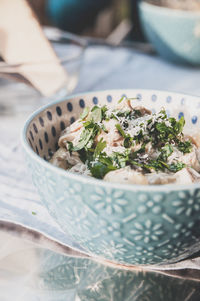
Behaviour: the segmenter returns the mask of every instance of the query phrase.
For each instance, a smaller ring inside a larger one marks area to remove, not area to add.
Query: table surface
[[[187,285],[182,286],[183,280],[177,279],[173,282],[170,277],[155,274],[136,272],[132,274],[115,271],[108,271],[88,259],[81,259],[67,258],[38,247],[32,250],[33,258],[29,266],[30,270],[25,272],[27,278],[34,264],[38,272],[34,274],[39,284],[42,276],[42,288],[27,289],[26,299],[14,299],[18,300],[28,300],[28,295],[32,296],[32,300],[114,300],[177,300],[199,300],[199,291],[194,282],[194,288],[189,283],[187,294],[181,287],[186,290]],[[73,93],[105,89],[126,88],[145,88],[172,91],[191,94],[200,95],[200,68],[173,65],[155,56],[146,55],[135,51],[123,48],[91,47],[86,50],[78,85]],[[59,226],[55,223],[43,206],[32,184],[24,163],[19,140],[19,134],[23,124],[29,112],[23,115],[19,113],[11,116],[0,116],[0,209],[0,220],[10,221],[38,231],[76,249],[80,248],[70,237],[63,233]],[[7,263],[0,266],[0,301],[9,300],[10,295],[9,286],[15,286],[16,291],[23,290],[24,281],[21,266],[16,272],[15,277],[11,277],[12,264],[15,257],[13,248],[13,253],[10,257],[0,251],[0,255],[7,258],[8,266],[11,265],[11,270],[7,271]],[[46,270],[45,264],[42,265],[42,271],[38,271],[40,263],[44,257],[53,258],[51,262],[58,262],[52,269]],[[147,288],[146,299],[143,293],[147,287],[151,288],[151,280],[152,284],[158,281],[162,282],[159,294],[154,287],[153,293]],[[1,238],[2,246],[7,245],[7,240]],[[175,283],[180,286],[180,290],[174,288]],[[121,299],[116,296],[120,288]],[[21,279],[18,287],[16,279]],[[173,297],[165,297],[170,292]],[[164,283],[169,283],[169,289]],[[157,297],[151,297],[157,292]],[[38,108],[41,103],[38,99]],[[161,299],[161,290],[164,294]],[[17,244],[23,244],[21,240]],[[26,255],[21,254],[22,258]],[[135,281],[137,285],[133,286]],[[183,291],[185,295],[182,297]]]
[[[185,277],[172,277],[166,274],[135,269],[131,270],[126,270],[106,265],[91,259],[71,256],[64,256],[37,245],[18,236],[14,236],[4,231],[0,231],[0,240],[5,242],[0,253],[0,301],[9,301],[13,300],[18,301],[91,301],[155,301],[200,301],[200,280],[185,279]],[[200,271],[196,276],[196,278],[200,277]]]

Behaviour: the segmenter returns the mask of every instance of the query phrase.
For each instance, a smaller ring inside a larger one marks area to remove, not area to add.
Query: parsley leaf
[[[70,156],[73,150],[73,143],[71,141],[67,141],[67,148],[70,154]]]
[[[120,124],[116,124],[115,126],[116,128],[123,138],[126,138],[127,135],[126,134],[123,129],[122,129]]]
[[[94,157],[98,157],[104,149],[105,148],[107,143],[106,142],[105,140],[104,142],[102,137],[101,140],[97,143],[94,153]]]
[[[173,152],[173,147],[168,143],[166,144],[165,145],[165,146],[161,148],[161,153],[158,158],[164,161],[167,161],[167,159]]]
[[[181,152],[186,153],[190,153],[192,148],[192,145],[190,141],[184,141],[186,142],[179,141],[178,144],[178,148]]]
[[[131,151],[130,150],[126,150],[124,153],[114,152],[112,156],[113,161],[114,161],[119,168],[122,168],[126,166],[128,161],[129,161],[129,156]]]
[[[92,129],[85,129],[81,134],[80,139],[77,145],[73,146],[73,150],[72,148],[73,151],[78,151],[85,147],[91,138],[93,134],[94,130]]]
[[[105,120],[107,118],[106,113],[108,110],[108,109],[105,104],[102,108],[101,106],[102,116],[102,120]]]
[[[129,136],[131,135],[127,136],[126,136],[124,140],[124,144],[123,142],[125,148],[130,148],[132,146],[133,142],[133,138],[131,137]]]
[[[81,115],[80,114],[80,119],[83,120],[88,116],[89,112],[89,108],[87,106],[83,111]]]
[[[84,128],[85,126],[85,128],[82,132],[80,136],[79,142],[74,146],[73,145],[73,149],[71,146],[71,151],[78,151],[82,149],[87,146],[89,148],[91,148],[94,142],[94,139],[96,135],[97,135],[100,130],[100,127],[92,122],[87,122],[87,126],[85,122]]]
[[[119,105],[123,100],[127,99],[127,98],[124,94],[118,102]]]
[[[90,169],[92,176],[94,176],[96,178],[101,179],[110,171],[116,170],[117,168],[112,165],[108,165],[104,163],[100,162],[96,162]]]
[[[102,118],[102,111],[100,107],[96,106],[94,106],[91,111],[91,115],[90,116],[91,120],[95,123],[101,122]]]
[[[176,172],[179,171],[185,167],[187,166],[185,164],[181,162],[176,162],[178,163],[171,163],[173,164],[169,165],[168,169],[172,172]]]
[[[182,116],[179,121],[175,121],[177,120],[174,118],[169,118],[169,120],[173,129],[174,133],[174,135],[178,135],[178,134],[182,133],[183,128],[185,124],[185,120],[183,116]]]

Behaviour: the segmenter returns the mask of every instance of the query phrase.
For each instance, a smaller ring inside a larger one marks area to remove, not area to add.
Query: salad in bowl
[[[182,115],[179,120],[173,117],[168,117],[165,109],[163,108],[158,112],[153,114],[150,110],[142,106],[135,106],[135,98],[131,99],[123,96],[118,102],[115,107],[110,108],[105,105],[101,107],[96,105],[91,108],[86,107],[78,120],[69,126],[62,132],[58,142],[59,148],[54,154],[50,161],[54,165],[79,174],[90,176],[110,182],[116,182],[128,184],[167,184],[171,183],[178,184],[187,184],[196,182],[200,182],[200,134],[194,132],[193,135],[184,135],[183,131],[185,123],[185,119]]]

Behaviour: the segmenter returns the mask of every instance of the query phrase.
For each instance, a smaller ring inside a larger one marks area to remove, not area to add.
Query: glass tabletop
[[[189,277],[184,277],[185,271],[182,277],[174,277],[160,273],[144,271],[138,269],[126,270],[120,267],[114,267],[107,264],[98,262],[93,259],[80,257],[69,256],[65,256],[47,249],[23,238],[22,236],[18,237],[4,231],[0,231],[0,239],[4,244],[0,251],[0,300],[4,301],[17,300],[23,301],[27,300],[34,301],[96,301],[94,300],[103,301],[111,300],[120,301],[127,301],[131,300],[140,301],[147,301],[151,300],[166,301],[196,301],[200,300],[200,283],[198,280],[199,274],[194,281]]]

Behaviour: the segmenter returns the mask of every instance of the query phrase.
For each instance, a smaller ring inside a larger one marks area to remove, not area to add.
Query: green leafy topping
[[[178,144],[178,148],[181,152],[186,153],[190,153],[192,149],[192,145],[190,141],[183,141],[185,142],[179,141]]]
[[[92,175],[97,178],[101,179],[110,171],[122,168],[129,166],[134,169],[138,169],[142,172],[148,173],[151,172],[176,172],[187,166],[183,163],[169,158],[175,151],[179,150],[183,154],[190,153],[192,149],[192,144],[190,140],[185,140],[182,132],[185,124],[184,116],[177,120],[174,117],[168,118],[165,110],[163,108],[159,113],[150,115],[142,113],[140,109],[134,109],[128,108],[121,110],[113,109],[112,111],[105,106],[101,107],[96,105],[90,110],[86,107],[80,116],[83,127],[79,140],[75,145],[68,140],[67,145],[70,154],[77,151],[82,162],[87,165]],[[106,128],[104,121],[108,121],[112,118],[115,127],[123,139],[120,140],[122,151],[118,152],[114,150],[109,156],[106,152],[107,143],[102,137],[99,142],[97,136],[100,134],[105,135],[110,134]],[[123,96],[118,103],[120,103],[124,100],[129,101],[131,100]],[[149,146],[151,149],[151,154],[154,153],[154,156],[149,155],[147,150]]]
[[[176,135],[180,134],[183,130],[184,124],[185,126],[185,121],[183,116],[182,116],[179,121],[175,121],[177,120],[174,118],[169,118],[169,120],[171,123],[171,125],[173,129],[175,135]]]
[[[73,143],[69,141],[67,141],[67,148],[70,154],[72,154],[72,153],[74,146],[73,148]]]
[[[141,111],[139,110],[134,109],[131,115],[130,114],[131,119],[135,118],[133,119],[141,117],[142,115]]]
[[[126,135],[123,129],[122,129],[120,124],[116,124],[115,126],[118,131],[123,138],[126,138]]]
[[[159,159],[155,160],[150,160],[148,164],[147,163],[146,168],[150,169],[154,169],[156,171],[165,171],[167,168],[167,170],[169,169],[169,165],[165,162]]]
[[[89,112],[89,108],[87,107],[85,108],[84,109],[81,115],[80,114],[80,119],[83,120],[88,116]]]
[[[117,115],[115,116],[115,119],[119,120],[116,118],[117,117],[116,116],[119,117],[124,117],[128,119],[131,113],[131,110],[127,110],[125,111],[118,111],[114,114]]]
[[[102,118],[102,111],[100,107],[96,106],[94,106],[91,111],[91,115],[90,116],[91,120],[95,123],[101,122]]]
[[[110,116],[106,118],[108,119],[105,120],[110,121],[108,120],[113,119],[118,120],[117,115],[116,116],[115,112],[112,112]]]
[[[157,159],[158,160],[151,160],[146,164],[140,163],[133,161],[132,162],[133,165],[139,166],[144,169],[148,171],[149,170],[161,171],[165,172],[167,170],[174,173],[179,171],[185,167],[187,166],[183,163],[181,162],[171,163],[173,164],[168,164],[165,162],[161,160]]]
[[[99,156],[102,152],[106,146],[106,142],[105,140],[104,142],[102,137],[101,139],[97,144],[94,152],[94,156],[95,158]]]
[[[70,144],[70,150],[73,151],[78,151],[82,149],[87,147],[88,149],[91,148],[94,143],[94,139],[97,134],[99,133],[100,129],[99,125],[95,123],[92,121],[84,123],[84,127],[85,127],[80,136],[80,139],[78,143],[74,146],[72,147]],[[69,144],[68,145],[69,147]]]
[[[90,169],[92,176],[99,179],[105,178],[104,177],[108,172],[118,169],[112,165],[107,165],[101,162],[98,162],[94,164]]]
[[[124,99],[128,99],[127,98],[124,94],[118,102],[119,105]]]
[[[137,98],[139,97],[129,98],[125,95],[124,94],[118,102],[119,105],[122,101],[127,101],[139,99]]]
[[[173,163],[170,165],[169,165],[168,169],[172,172],[177,172],[184,168],[185,167],[187,166],[185,164],[181,162],[176,162],[178,163]]]
[[[106,115],[107,110],[108,112],[108,108],[104,105],[105,106],[101,107],[102,115],[102,120],[105,120],[107,116]]]
[[[123,152],[125,153],[114,152],[112,156],[112,158],[115,164],[115,166],[118,166],[118,168],[122,168],[125,167],[130,159],[130,157],[129,157],[131,152],[130,150],[126,150],[126,151]]]
[[[92,121],[94,123],[99,123],[106,119],[107,116],[106,115],[107,110],[108,110],[106,106],[101,107],[97,106],[94,106],[91,110],[91,111],[87,119],[88,121]]]
[[[106,133],[108,133],[108,131],[103,123],[102,122],[101,129]]]
[[[94,133],[94,129],[92,128],[90,129],[85,129],[82,133],[79,141],[77,145],[73,147],[72,151],[73,150],[74,151],[78,151],[85,147],[85,145],[86,147],[88,143],[92,137]]]
[[[123,142],[125,148],[130,148],[133,144],[133,138],[129,135],[130,136],[126,136],[124,140],[124,144]]]
[[[166,143],[165,146],[164,145],[161,149],[161,154],[159,155],[159,159],[162,159],[163,161],[167,161],[167,159],[173,152],[173,147],[168,143]]]

